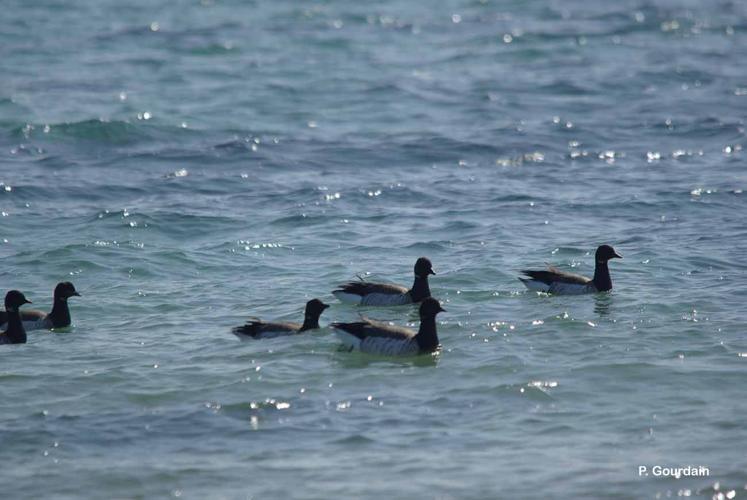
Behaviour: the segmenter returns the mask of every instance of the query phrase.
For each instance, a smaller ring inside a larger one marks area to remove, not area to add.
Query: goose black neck
[[[12,344],[26,343],[27,337],[25,330],[22,323],[20,315],[18,311],[8,311],[7,314],[8,319],[7,328],[5,334]]]
[[[436,315],[428,317],[422,318],[417,336],[415,337],[421,352],[432,352],[436,350],[439,344],[436,327]]]
[[[612,289],[612,283],[609,271],[608,264],[606,261],[597,261],[596,263],[594,276],[593,278],[593,282],[595,286],[598,291],[608,291]]]
[[[67,300],[59,298],[55,298],[52,310],[49,316],[52,322],[54,328],[60,328],[68,326],[71,324],[71,318]]]
[[[411,298],[414,303],[421,302],[422,300],[431,296],[427,276],[424,277],[416,276],[414,280],[413,285],[410,291]]]
[[[304,331],[312,329],[316,329],[320,328],[319,323],[319,315],[305,315],[304,322],[300,330],[300,331]]]

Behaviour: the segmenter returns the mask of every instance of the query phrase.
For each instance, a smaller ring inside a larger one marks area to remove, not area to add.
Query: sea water
[[[28,344],[0,348],[0,480],[3,498],[585,498],[746,497],[747,290],[747,193],[745,118],[747,107],[747,3],[726,0],[514,1],[216,1],[8,0],[0,13],[0,290],[19,289],[41,310],[50,309],[54,284],[69,279],[83,295],[70,300],[74,326],[55,332],[30,332]],[[295,337],[242,343],[229,332],[249,317],[301,321],[305,302],[315,297],[333,305],[321,317],[321,325],[365,316],[417,328],[416,308],[358,308],[338,303],[330,294],[337,284],[360,277],[410,285],[414,260],[423,255],[435,263],[430,289],[448,311],[438,316],[439,356],[397,360],[343,352],[330,328]],[[527,291],[517,279],[522,269],[553,266],[591,276],[595,247],[610,243],[625,257],[611,262],[613,292],[594,296],[549,296]],[[708,475],[654,474],[662,470],[706,467]]]

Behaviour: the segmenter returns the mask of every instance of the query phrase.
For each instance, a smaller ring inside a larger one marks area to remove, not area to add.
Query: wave
[[[109,144],[119,144],[124,145],[147,141],[155,141],[168,139],[184,133],[187,129],[174,125],[157,124],[144,120],[140,120],[132,122],[128,120],[112,120],[97,118],[71,122],[66,122],[51,124],[37,124],[32,123],[11,125],[11,137],[22,140],[59,140],[76,139]]]

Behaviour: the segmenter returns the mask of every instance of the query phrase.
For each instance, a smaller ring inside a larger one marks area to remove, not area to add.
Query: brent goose
[[[67,301],[71,297],[76,296],[80,296],[71,282],[61,282],[56,285],[54,291],[53,306],[51,312],[47,313],[37,310],[26,310],[20,313],[26,331],[41,329],[63,328],[71,325],[71,316]],[[4,325],[7,321],[5,313],[0,312],[0,326]]]
[[[242,339],[246,339],[250,338],[257,339],[299,334],[309,330],[320,328],[319,323],[319,318],[322,313],[329,305],[323,303],[317,299],[312,299],[306,303],[304,320],[303,324],[288,322],[265,322],[258,319],[249,321],[245,325],[233,328],[232,331],[236,336]]]
[[[410,329],[391,325],[364,318],[363,321],[350,323],[335,323],[331,324],[344,344],[350,351],[357,350],[365,353],[389,356],[411,356],[420,354],[431,353],[438,350],[439,344],[436,328],[436,315],[440,312],[445,312],[435,298],[426,298],[420,306],[420,326],[417,333]]]
[[[428,281],[428,275],[435,275],[431,262],[428,258],[422,257],[416,260],[414,268],[415,279],[411,289],[396,285],[379,283],[373,283],[362,281],[345,283],[331,293],[342,302],[370,306],[393,306],[417,303],[431,296]]]
[[[521,272],[530,278],[519,278],[527,288],[531,290],[557,294],[570,295],[608,291],[613,288],[608,266],[608,260],[615,258],[623,258],[609,245],[602,245],[597,248],[595,255],[595,271],[592,279],[579,275],[564,272],[553,267],[549,267],[548,270],[540,271],[525,270]]]
[[[24,304],[31,303],[20,291],[14,290],[10,290],[6,295],[4,300],[8,324],[6,330],[0,334],[0,344],[17,344],[26,343],[27,337],[19,312],[19,307]]]

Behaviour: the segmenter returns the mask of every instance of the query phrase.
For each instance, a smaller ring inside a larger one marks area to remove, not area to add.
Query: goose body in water
[[[595,255],[595,272],[593,278],[565,272],[552,267],[542,271],[528,270],[521,271],[526,277],[519,278],[527,288],[531,290],[563,295],[571,295],[602,292],[612,290],[612,283],[608,266],[608,261],[615,258],[623,258],[609,245],[602,245],[597,248]]]
[[[323,311],[330,306],[317,299],[313,299],[306,303],[304,320],[303,324],[290,322],[266,322],[259,319],[248,321],[245,325],[233,328],[232,331],[236,336],[242,339],[256,339],[269,338],[299,334],[309,330],[320,328],[319,323],[319,318]]]
[[[25,330],[29,331],[41,329],[46,329],[63,328],[71,325],[71,317],[68,305],[68,299],[75,296],[80,296],[71,282],[59,282],[54,289],[53,302],[53,306],[51,312],[47,313],[37,310],[25,310],[21,312],[21,318]],[[2,327],[8,320],[5,312],[0,312],[0,327]]]
[[[437,314],[444,311],[437,300],[432,298],[427,298],[421,303],[419,312],[420,318],[420,326],[417,332],[407,328],[395,326],[367,319],[358,322],[346,323],[335,323],[331,324],[342,341],[345,347],[352,351],[358,351],[371,354],[389,356],[411,356],[435,352],[440,347],[436,327],[436,318]]]
[[[342,285],[331,293],[343,303],[371,306],[394,306],[418,303],[431,296],[428,280],[428,275],[435,275],[430,259],[422,257],[416,260],[414,268],[414,281],[410,290],[403,286],[381,283],[375,283],[363,281],[351,282]]]
[[[19,344],[26,343],[27,339],[27,335],[22,323],[19,309],[22,305],[31,303],[20,291],[12,290],[6,294],[4,302],[7,318],[7,327],[4,332],[0,333],[0,345],[5,344]]]

